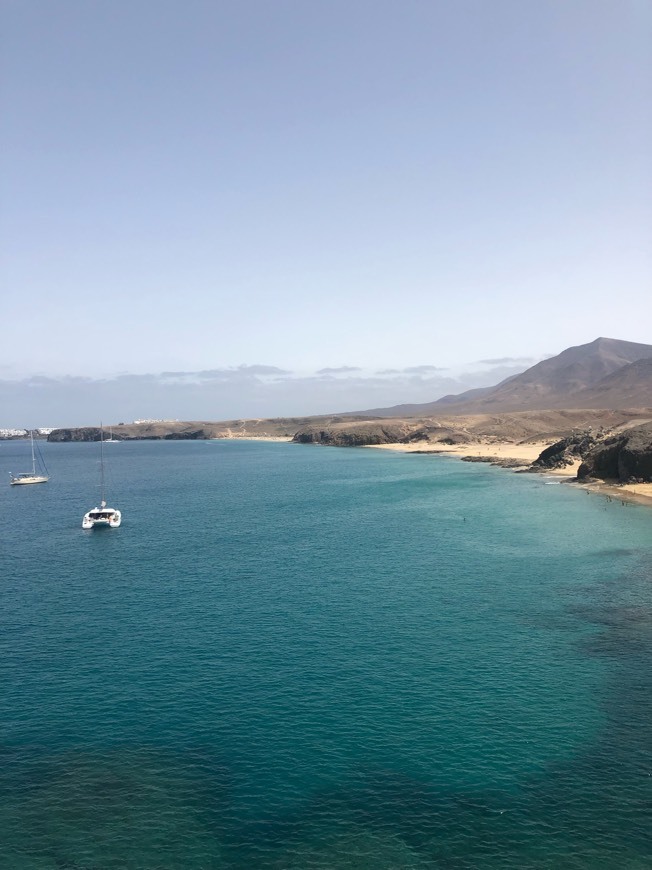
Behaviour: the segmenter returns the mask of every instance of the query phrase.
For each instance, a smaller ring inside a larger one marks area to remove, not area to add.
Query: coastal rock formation
[[[137,435],[111,432],[112,436],[115,440],[188,440],[207,439],[213,437],[212,433],[202,428],[185,428],[181,431],[165,431],[153,432],[144,427]],[[47,441],[52,442],[69,442],[90,441],[94,442],[100,440],[100,429],[92,427],[82,427],[67,429],[55,429],[49,435]],[[108,439],[108,433],[104,430],[104,440]]]
[[[517,458],[501,458],[490,456],[478,456],[473,455],[469,456],[464,456],[460,457],[461,461],[475,463],[486,463],[493,466],[511,469],[528,470],[530,469],[524,468],[524,461]]]
[[[315,443],[333,446],[346,446],[351,447],[398,443],[406,439],[406,431],[404,426],[397,425],[393,426],[380,425],[376,423],[360,423],[341,427],[336,426],[327,428],[315,427],[307,427],[297,432],[293,437],[293,441],[299,443]]]
[[[590,431],[578,434],[574,434],[558,441],[543,450],[539,456],[532,464],[532,468],[536,470],[563,468],[572,464],[579,459],[583,459],[597,444],[601,434],[600,432],[597,439]]]
[[[461,427],[448,426],[434,421],[412,420],[392,421],[372,420],[351,422],[343,418],[329,427],[322,425],[306,426],[295,433],[293,440],[298,443],[315,443],[334,446],[370,446],[386,444],[396,444],[422,442],[426,444],[437,444],[450,445],[467,443],[473,440],[471,435]]]
[[[193,430],[187,430],[183,432],[171,432],[162,436],[148,436],[152,439],[162,438],[162,440],[205,440],[211,437],[203,428]]]
[[[473,439],[471,435],[463,429],[450,426],[444,426],[438,423],[433,422],[420,425],[400,440],[407,443],[418,442],[427,442],[433,444],[453,445],[470,443]]]
[[[100,429],[96,427],[84,427],[80,428],[54,429],[47,437],[47,442],[92,442],[100,440]]]
[[[616,436],[606,439],[589,452],[578,471],[578,479],[597,478],[605,480],[616,480],[622,483],[645,482],[652,482],[652,427],[648,424],[630,429]]]

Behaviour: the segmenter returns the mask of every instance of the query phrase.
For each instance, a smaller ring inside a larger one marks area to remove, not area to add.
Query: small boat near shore
[[[98,528],[118,528],[121,524],[121,511],[117,509],[108,506],[105,497],[105,471],[103,447],[104,447],[103,431],[100,427],[100,506],[92,509],[85,514],[82,521],[82,529],[88,530]]]
[[[31,472],[23,472],[14,474],[10,471],[10,486],[20,485],[35,484],[48,482],[49,476],[42,456],[40,450],[38,450],[38,461],[39,469],[37,473],[37,461],[32,430],[30,430],[32,468]]]

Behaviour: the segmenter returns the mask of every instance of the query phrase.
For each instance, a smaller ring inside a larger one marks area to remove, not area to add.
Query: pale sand
[[[521,460],[524,467],[531,465],[545,448],[551,445],[555,441],[539,441],[522,443],[498,442],[477,442],[460,445],[433,445],[428,442],[415,442],[408,444],[394,444],[374,445],[375,449],[391,450],[408,453],[434,453],[460,457],[475,456],[499,460]],[[613,482],[590,481],[576,484],[588,490],[612,499],[635,503],[652,507],[652,483],[634,484],[620,484]],[[575,482],[580,460],[561,469],[541,469],[541,473],[559,476]]]
[[[619,500],[626,503],[632,503],[652,507],[652,483],[632,484],[621,484],[614,482],[603,482],[594,480],[590,482],[585,482],[578,484],[587,490],[601,495],[612,500]]]
[[[402,452],[437,453],[461,457],[476,456],[499,460],[522,460],[523,467],[531,465],[545,448],[551,445],[555,441],[544,441],[520,443],[482,441],[456,445],[434,445],[429,442],[413,442],[409,444],[391,444],[375,445],[379,449],[388,449]],[[571,477],[575,474],[579,463],[557,472]]]

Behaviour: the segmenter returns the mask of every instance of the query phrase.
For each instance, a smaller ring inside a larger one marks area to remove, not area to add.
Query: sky
[[[70,425],[138,417],[214,419],[311,414],[423,401],[496,381],[549,355],[602,336],[651,343],[652,279],[652,5],[647,0],[126,0],[2,0],[0,223],[1,255],[0,425]]]

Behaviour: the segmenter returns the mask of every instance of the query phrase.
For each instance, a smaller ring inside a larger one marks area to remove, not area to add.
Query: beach
[[[460,458],[477,457],[489,462],[495,461],[498,465],[508,461],[512,470],[517,467],[511,463],[521,462],[523,468],[529,467],[538,457],[542,451],[555,442],[551,440],[528,441],[521,443],[485,440],[456,445],[434,445],[429,442],[420,442],[374,445],[374,449],[411,453],[427,453],[448,455]],[[641,483],[623,484],[613,481],[592,480],[579,482],[576,477],[581,461],[579,460],[562,468],[552,469],[541,468],[541,473],[553,475],[605,497],[652,507],[652,483]]]

